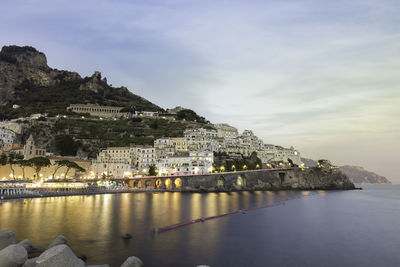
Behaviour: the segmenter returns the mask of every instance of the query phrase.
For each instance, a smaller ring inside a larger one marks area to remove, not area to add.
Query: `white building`
[[[14,131],[4,128],[0,128],[0,139],[4,145],[9,144],[15,143],[14,142],[16,138],[16,133]]]
[[[216,138],[217,138],[217,131],[213,129],[197,128],[199,129],[186,129],[184,132],[184,137],[189,141],[197,141],[212,140]]]
[[[227,139],[233,139],[237,137],[238,136],[238,132],[237,128],[233,127],[228,124],[222,123],[218,124],[215,124],[214,126],[217,130],[217,137]]]
[[[155,165],[156,165],[156,152],[154,147],[150,146],[143,146],[137,145],[130,148],[134,150],[134,160],[136,164],[137,169],[141,172],[144,173],[148,173],[149,169],[150,166]]]
[[[212,173],[213,153],[211,152],[204,152],[192,151],[190,152],[184,152],[158,159],[157,167],[160,175],[179,175],[202,174]]]
[[[263,149],[257,151],[257,155],[261,160],[263,164],[274,163],[281,162],[286,164],[288,164],[290,159],[294,164],[298,165],[302,165],[300,154],[299,152],[292,147],[288,149],[279,146],[269,145],[264,145]]]
[[[162,138],[154,140],[154,147],[157,149],[168,149],[172,152],[183,151],[188,151],[189,147],[189,141],[183,137],[173,137],[175,138],[165,137],[167,138]]]
[[[92,162],[92,170],[96,177],[109,176],[117,178],[130,177],[134,171],[133,166],[133,155],[132,151],[130,147],[110,147],[98,153],[97,159]]]

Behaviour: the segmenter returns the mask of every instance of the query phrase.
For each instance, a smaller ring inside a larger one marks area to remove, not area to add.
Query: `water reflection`
[[[86,255],[90,264],[111,263],[116,267],[129,255],[137,255],[142,257],[144,261],[155,263],[174,261],[177,251],[184,250],[184,255],[179,255],[190,260],[207,246],[207,250],[217,251],[223,249],[222,241],[227,234],[227,225],[245,215],[239,214],[184,227],[176,230],[164,233],[151,239],[151,233],[153,229],[199,218],[213,216],[237,210],[262,206],[267,204],[271,205],[298,196],[307,196],[310,192],[291,192],[287,191],[273,192],[242,192],[202,194],[198,193],[188,194],[172,192],[150,194],[152,193],[58,197],[24,200],[6,201],[0,202],[0,229],[10,229],[16,232],[18,241],[24,238],[30,239],[36,246],[44,248],[59,234],[64,234],[70,239],[69,244],[78,255]],[[133,238],[128,243],[120,237],[127,233],[131,234]]]

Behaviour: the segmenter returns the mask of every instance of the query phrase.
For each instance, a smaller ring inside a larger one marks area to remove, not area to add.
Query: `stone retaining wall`
[[[336,168],[309,168],[305,169],[297,168],[289,168],[285,169],[261,170],[210,174],[204,175],[182,176],[148,177],[128,179],[130,188],[143,190],[144,189],[150,190],[192,192],[238,191],[243,190],[247,191],[256,190],[289,190],[298,189],[311,190],[315,189],[334,190],[355,189],[354,185],[347,176],[342,173]]]

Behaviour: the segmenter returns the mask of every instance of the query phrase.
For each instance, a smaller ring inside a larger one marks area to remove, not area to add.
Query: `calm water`
[[[135,255],[141,258],[147,266],[195,266],[201,264],[207,264],[213,266],[400,266],[400,186],[363,186],[364,190],[333,192],[272,192],[201,194],[164,193],[154,194],[149,193],[131,194],[63,197],[6,201],[0,202],[0,230],[9,229],[15,231],[18,239],[29,238],[36,246],[44,248],[59,234],[65,234],[69,239],[69,244],[78,256],[83,255],[87,256],[89,264],[109,263],[113,266],[119,266],[129,255]],[[285,205],[241,213],[184,227],[156,235],[151,234],[153,228],[166,226],[196,218],[215,215],[230,211],[276,203],[299,195],[302,198],[286,201]],[[133,237],[129,242],[120,238],[126,233],[130,233]]]

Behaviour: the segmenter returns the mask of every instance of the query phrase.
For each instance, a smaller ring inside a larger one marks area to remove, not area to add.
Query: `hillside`
[[[372,172],[365,170],[363,167],[346,165],[340,167],[340,171],[342,172],[350,178],[354,183],[363,184],[391,184],[391,183],[388,179],[373,172]],[[308,167],[313,167],[317,166],[317,162],[311,159],[303,158],[302,157],[302,162]]]
[[[351,178],[354,183],[365,184],[375,183],[380,184],[391,184],[391,183],[387,178],[366,170],[362,167],[345,165],[340,167],[340,170],[349,177]]]
[[[48,66],[45,54],[32,47],[4,46],[0,53],[0,120],[9,119],[23,116],[27,116],[33,113],[39,113],[62,114],[66,112],[66,108],[69,104],[80,103],[89,103],[102,105],[117,106],[132,108],[136,110],[157,111],[163,111],[162,108],[139,96],[132,93],[125,87],[113,87],[108,84],[106,78],[102,78],[100,72],[96,72],[90,77],[86,77],[82,78],[78,73],[68,71],[53,69]],[[11,107],[16,103],[21,108],[14,109]]]
[[[167,117],[161,116],[157,118],[135,118],[120,120],[100,120],[96,117],[85,116],[83,120],[79,114],[71,113],[65,109],[71,104],[84,103],[125,107],[130,111],[154,111],[165,112],[162,108],[137,95],[133,94],[125,87],[115,88],[108,84],[106,78],[102,78],[100,72],[96,72],[90,77],[81,77],[78,73],[53,69],[48,66],[46,56],[32,47],[4,46],[0,53],[0,120],[6,120],[23,117],[27,117],[35,113],[48,113],[48,117],[37,120],[18,120],[24,127],[23,134],[17,136],[17,143],[24,144],[28,138],[32,134],[38,146],[46,148],[47,151],[58,155],[94,158],[100,150],[109,146],[127,146],[131,144],[153,144],[154,139],[162,137],[175,137],[182,136],[185,128],[212,127],[205,118],[200,116],[190,109],[178,108],[176,114],[167,114]],[[20,107],[14,109],[12,105],[19,105]],[[55,116],[60,114],[68,116]]]

